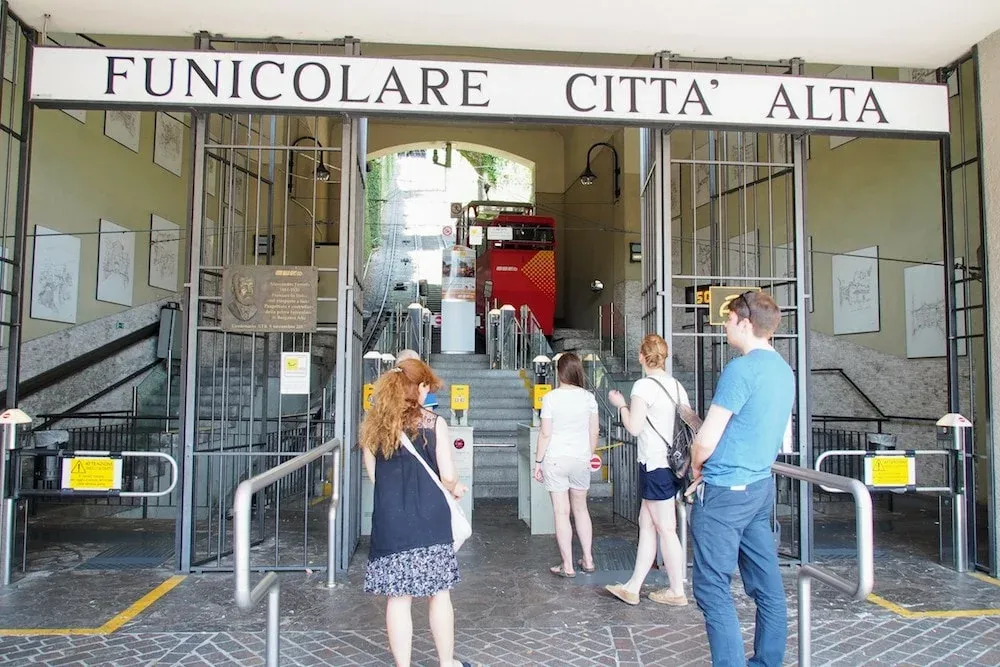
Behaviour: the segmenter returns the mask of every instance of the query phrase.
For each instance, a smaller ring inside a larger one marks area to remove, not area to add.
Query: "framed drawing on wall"
[[[149,256],[149,277],[148,282],[150,286],[173,292],[177,292],[177,286],[179,267],[180,239],[180,226],[154,214],[151,217],[150,247]]]
[[[141,129],[141,112],[135,111],[107,110],[105,114],[105,125],[104,132],[106,136],[135,152],[139,152]]]
[[[946,353],[946,323],[944,268],[942,263],[909,266],[904,271],[906,344],[907,358],[945,357]],[[966,335],[964,311],[959,310],[959,315],[956,319],[956,334],[961,337]],[[959,308],[964,307],[964,291],[958,288],[954,305]],[[966,355],[966,340],[958,340],[958,355]],[[960,268],[956,272],[956,279],[962,279],[962,272]]]
[[[835,335],[874,332],[880,331],[880,311],[878,245],[853,251],[849,254],[833,255],[832,260],[833,326]]]
[[[131,307],[133,298],[135,243],[135,233],[109,220],[101,219],[100,223],[97,292],[97,300]]]
[[[36,224],[32,274],[30,317],[36,319],[76,324],[78,303],[81,241],[78,237],[62,233]]]
[[[218,172],[219,161],[213,153],[207,152],[205,158],[205,189],[207,194],[213,197],[217,196]]]
[[[758,242],[758,230],[752,230],[747,233],[729,238],[727,245],[727,267],[724,271],[725,275],[737,277],[760,277],[760,256]],[[749,286],[751,281],[733,281],[737,283],[744,282]]]
[[[181,177],[183,162],[183,150],[185,126],[181,121],[168,114],[161,112],[157,112],[155,118],[156,122],[154,144],[154,163],[176,175]]]
[[[5,27],[4,47],[3,78],[8,81],[14,82],[15,65],[17,58],[17,50],[20,34],[16,22],[13,18],[7,17]]]

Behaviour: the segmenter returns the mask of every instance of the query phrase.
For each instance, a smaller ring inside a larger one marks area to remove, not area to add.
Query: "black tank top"
[[[441,491],[418,460],[403,445],[388,459],[376,454],[375,480],[370,553],[368,558],[373,559],[412,549],[453,542],[450,509]],[[436,433],[434,429],[421,427],[411,441],[415,449],[437,474],[436,451]]]

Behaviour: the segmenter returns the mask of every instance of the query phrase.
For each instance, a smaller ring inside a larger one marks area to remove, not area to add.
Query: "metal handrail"
[[[803,481],[808,484],[824,486],[851,493],[854,498],[856,507],[856,534],[858,554],[857,582],[852,582],[830,571],[809,563],[801,563],[798,574],[798,664],[803,667],[809,667],[811,663],[811,586],[813,578],[851,596],[853,600],[864,601],[872,591],[874,583],[873,542],[873,520],[871,496],[864,484],[858,480],[798,466],[776,462],[772,466],[772,473]]]
[[[340,481],[342,450],[341,441],[334,439],[295,457],[241,483],[235,492],[233,504],[233,520],[235,599],[238,606],[244,610],[252,609],[264,595],[268,595],[268,616],[266,642],[266,666],[275,667],[279,664],[280,596],[280,586],[277,572],[269,571],[251,590],[249,581],[250,575],[250,534],[251,502],[254,494],[311,463],[329,454],[335,454],[331,496],[328,514],[328,549],[327,588],[335,586],[336,523],[340,497]]]

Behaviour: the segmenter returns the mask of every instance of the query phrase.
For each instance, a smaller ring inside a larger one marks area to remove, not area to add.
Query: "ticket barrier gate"
[[[2,531],[0,535],[0,586],[9,585],[11,578],[12,553],[14,542],[14,514],[16,501],[32,497],[97,497],[146,498],[167,496],[172,493],[178,483],[178,468],[175,458],[163,452],[125,451],[115,452],[87,450],[83,451],[49,447],[16,448],[17,426],[31,423],[31,418],[18,409],[10,409],[0,415],[0,425],[5,426],[5,442],[0,460],[0,489],[3,501],[0,511]],[[155,491],[128,491],[123,484],[123,461],[128,458],[157,458],[167,461],[171,469],[171,481],[166,489]],[[41,462],[44,478],[55,474],[58,484],[46,484],[39,488],[23,488],[22,483],[22,461],[31,460]]]
[[[822,471],[823,462],[832,457],[858,456],[864,458],[863,482],[870,491],[890,491],[898,493],[928,493],[938,496],[939,512],[939,561],[961,573],[970,568],[970,553],[967,510],[968,482],[974,461],[967,435],[973,423],[960,414],[950,413],[938,420],[936,437],[940,448],[927,450],[830,450],[817,457],[814,466],[817,471]],[[916,482],[916,457],[942,457],[946,459],[947,484],[943,486],[918,486]],[[834,493],[839,491],[820,485],[825,492]]]
[[[555,524],[550,495],[541,484],[534,480],[533,476],[537,458],[537,445],[540,432],[540,413],[544,396],[552,389],[552,361],[543,355],[533,359],[534,382],[533,391],[533,411],[531,424],[519,424],[517,445],[518,459],[518,519],[527,523],[532,535],[547,534],[555,534]]]
[[[468,414],[470,403],[469,385],[452,384],[450,397],[451,417],[449,427],[450,442],[446,444],[452,448],[452,458],[457,479],[468,487],[468,491],[458,502],[470,523],[473,521],[474,479],[474,428],[468,424]],[[361,479],[361,534],[371,536],[371,531],[374,500],[374,486],[366,473],[362,470]],[[364,386],[363,405],[366,412],[371,406],[372,383]]]

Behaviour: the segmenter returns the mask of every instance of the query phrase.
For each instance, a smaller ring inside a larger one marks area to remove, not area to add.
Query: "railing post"
[[[332,589],[336,584],[336,572],[337,536],[336,527],[340,496],[342,448],[338,448],[334,453],[331,494],[328,516],[328,542],[327,587]]]
[[[279,633],[280,621],[280,583],[276,580],[268,592],[268,612],[266,646],[266,663],[267,667],[278,667],[280,659],[280,637]]]
[[[811,667],[811,578],[808,573],[799,572],[797,589],[798,595],[798,663],[799,667]]]

